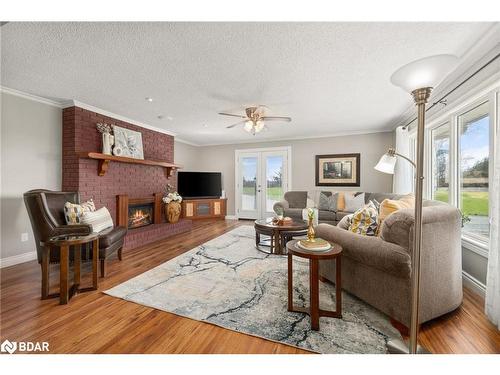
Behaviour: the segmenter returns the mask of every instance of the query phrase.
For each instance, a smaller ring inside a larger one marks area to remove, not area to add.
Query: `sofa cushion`
[[[341,228],[342,229],[348,230],[351,223],[352,218],[353,214],[348,214],[350,215],[346,215],[338,222],[337,227]]]
[[[302,208],[288,208],[284,210],[284,216],[287,217],[287,216],[297,220],[302,220]]]
[[[66,222],[66,224],[71,225],[80,224],[82,216],[84,212],[92,212],[96,211],[95,205],[92,199],[88,201],[80,204],[76,203],[66,202],[65,203],[63,208]]]
[[[337,221],[336,217],[336,213],[328,210],[320,210],[319,213],[319,220],[322,221]]]
[[[319,210],[332,211],[337,211],[337,207],[338,193],[334,193],[327,191],[321,191],[319,197],[319,202],[318,206]]]
[[[113,226],[113,221],[109,212],[106,207],[103,207],[98,210],[94,212],[84,212],[81,218],[81,222],[84,224],[87,224],[91,226],[93,232],[98,233],[105,229]]]
[[[285,193],[284,198],[288,201],[290,209],[291,208],[306,208],[307,202],[307,191],[290,191]]]
[[[374,203],[370,201],[370,202],[360,209],[355,212],[352,217],[351,223],[348,229],[350,231],[362,235],[371,236],[375,236],[377,232],[378,216],[378,211]]]
[[[106,248],[124,238],[127,232],[126,228],[122,226],[118,226],[113,228],[108,228],[104,230],[99,233],[99,248]]]
[[[364,193],[356,194],[346,193],[345,196],[345,206],[344,210],[352,213],[361,208],[365,205],[365,195]]]
[[[381,202],[379,212],[379,228],[381,228],[384,221],[388,216],[397,211],[402,209],[409,208],[414,208],[415,204],[415,198],[412,193],[408,195],[404,196],[398,200],[386,199]]]
[[[336,213],[336,219],[337,221],[341,221],[345,216],[353,214],[351,213],[353,212],[339,211],[337,212]]]

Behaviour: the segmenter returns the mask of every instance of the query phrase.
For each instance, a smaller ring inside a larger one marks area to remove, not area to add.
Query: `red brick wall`
[[[102,152],[101,135],[96,128],[96,123],[103,122],[138,131],[142,133],[143,146],[145,159],[153,159],[174,162],[174,137],[166,134],[154,131],[77,107],[71,107],[63,110],[63,136],[62,189],[66,191],[80,191],[82,201],[93,197],[97,208],[104,206],[108,208],[116,225],[116,195],[121,194],[127,194],[131,198],[137,198],[151,195],[156,192],[163,192],[167,183],[176,186],[176,176],[167,179],[163,168],[158,167],[111,162],[105,175],[100,177],[97,171],[98,161],[89,159],[77,158],[76,153],[82,151]]]

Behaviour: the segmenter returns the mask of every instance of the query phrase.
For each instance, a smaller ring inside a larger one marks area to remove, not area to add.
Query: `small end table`
[[[60,304],[67,304],[69,300],[75,293],[84,291],[97,290],[98,286],[98,279],[99,241],[97,232],[87,235],[64,235],[52,237],[45,241],[41,241],[40,244],[44,249],[42,255],[42,299],[53,298],[59,296],[60,300]],[[81,256],[81,245],[90,243],[92,241],[93,253],[93,283],[91,288],[80,288]],[[49,270],[50,252],[52,247],[59,247],[60,251],[60,292],[55,294],[49,294]],[[73,284],[70,288],[68,281],[69,267],[69,250],[71,246],[74,250],[74,277]]]
[[[341,263],[342,247],[335,243],[331,243],[332,247],[329,251],[312,251],[304,250],[296,246],[297,240],[292,240],[286,244],[288,255],[288,311],[295,312],[305,313],[309,315],[311,319],[311,330],[319,330],[319,320],[320,316],[338,318],[342,318],[341,293],[342,293],[341,284]],[[327,259],[334,259],[336,267],[336,311],[331,311],[323,310],[319,308],[319,260],[324,260]],[[309,266],[310,302],[310,306],[307,308],[298,307],[293,305],[293,271],[292,267],[293,259],[293,255],[309,259]]]

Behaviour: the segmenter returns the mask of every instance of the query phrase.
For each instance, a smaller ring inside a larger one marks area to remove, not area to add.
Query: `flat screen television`
[[[221,172],[190,172],[178,171],[178,192],[184,199],[205,198],[220,198],[222,193]]]

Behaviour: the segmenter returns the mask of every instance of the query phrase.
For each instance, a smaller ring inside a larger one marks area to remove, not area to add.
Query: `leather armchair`
[[[36,245],[38,263],[42,264],[42,248],[40,243],[51,237],[64,234],[78,234],[85,235],[91,233],[91,227],[85,224],[69,225],[66,224],[64,213],[64,206],[65,202],[80,203],[80,197],[78,192],[61,192],[39,189],[24,192],[24,200],[28,213],[34,234]],[[117,252],[118,260],[122,260],[122,250],[127,229],[118,225],[117,227],[105,229],[99,233],[99,255],[100,261],[101,277],[105,277],[105,261],[112,253]],[[50,263],[60,263],[60,255],[58,251],[50,251]],[[82,252],[82,260],[90,260],[92,253],[89,248]],[[73,261],[73,252],[70,252],[70,261]]]

